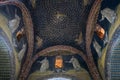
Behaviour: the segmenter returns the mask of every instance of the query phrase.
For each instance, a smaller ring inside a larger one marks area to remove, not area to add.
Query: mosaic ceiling
[[[119,80],[120,78],[119,74],[120,68],[119,69],[120,59],[119,61],[120,55],[119,56],[120,51],[119,49],[120,43],[120,35],[119,37],[120,31],[120,0],[0,0],[0,80]]]

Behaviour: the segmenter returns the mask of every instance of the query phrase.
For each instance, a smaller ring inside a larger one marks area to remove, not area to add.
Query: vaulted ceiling
[[[77,80],[81,79],[88,80],[117,80],[120,76],[114,77],[112,70],[116,70],[116,65],[119,66],[118,63],[113,66],[115,67],[110,67],[109,65],[113,65],[112,61],[110,64],[111,57],[114,61],[119,61],[119,54],[116,60],[114,59],[115,55],[119,53],[119,41],[120,35],[119,37],[120,31],[119,26],[120,22],[119,13],[120,5],[119,7],[120,1],[118,0],[114,1],[114,0],[60,0],[0,0],[0,57],[0,64],[2,64],[2,67],[0,66],[0,79],[4,79],[17,80],[15,79],[23,80],[27,80],[25,79],[32,80],[57,80],[56,77],[63,77],[62,80],[69,80],[73,79]],[[48,66],[49,66],[46,70],[46,64],[45,64],[43,68],[42,62],[47,59],[49,63]],[[62,68],[55,69],[55,65],[58,59],[59,65],[63,65]],[[80,65],[80,70],[76,70],[75,65],[72,61],[74,57],[78,68]],[[1,68],[5,65],[9,66],[8,70],[6,67],[5,66],[5,70]],[[7,75],[4,77],[3,71]],[[98,32],[96,27],[99,27]],[[1,56],[5,56],[7,57],[3,58]],[[120,68],[117,68],[119,72]],[[113,77],[110,77],[112,73]],[[102,34],[103,38],[100,37]],[[101,30],[99,34],[99,29]],[[8,76],[8,78],[5,77]],[[7,52],[8,49],[8,54]],[[55,79],[50,79],[53,78]]]

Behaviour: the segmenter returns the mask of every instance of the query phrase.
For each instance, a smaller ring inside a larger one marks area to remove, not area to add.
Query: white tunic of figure
[[[103,41],[104,45],[105,46],[109,41],[108,35],[109,34],[105,33],[105,37]]]
[[[17,45],[14,37],[12,43],[14,47],[17,47]]]
[[[71,62],[75,70],[80,70],[80,68],[81,68],[78,60],[73,56],[72,57],[69,62],[70,64]]]
[[[113,23],[114,22],[116,18],[116,14],[114,10],[108,8],[104,8],[106,9],[101,10],[102,19],[100,21],[104,20],[105,18],[111,23]]]
[[[19,27],[20,21],[21,20],[19,16],[16,14],[15,13],[15,18],[9,21],[8,24],[9,27],[12,33],[14,33],[17,28]]]
[[[27,47],[26,44],[23,44],[22,48],[18,54],[18,58],[20,62],[21,61],[23,57]]]
[[[93,45],[99,57],[101,57],[102,53],[101,51],[101,47],[97,41],[95,39],[93,42]]]
[[[40,70],[40,72],[45,72],[49,67],[49,61],[46,59],[48,58],[44,58],[41,62],[40,60],[41,65]]]

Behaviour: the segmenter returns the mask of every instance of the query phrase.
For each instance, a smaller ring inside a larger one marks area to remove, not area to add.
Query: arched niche
[[[53,77],[55,78],[54,74],[55,75],[59,77],[65,78],[69,80],[70,79],[74,79],[76,80],[83,79],[83,78],[88,80],[92,77],[89,76],[89,72],[82,66],[80,71],[76,72],[75,69],[74,70],[72,63],[71,65],[68,63],[65,62],[68,61],[72,58],[73,55],[76,59],[78,59],[81,67],[82,60],[83,61],[85,62],[82,64],[86,64],[87,67],[87,60],[85,55],[79,50],[73,47],[64,45],[56,45],[58,46],[53,46],[45,49],[39,52],[33,57],[29,66],[31,66],[31,68],[30,72],[28,71],[30,73],[28,77],[28,80],[32,80],[32,78],[39,79],[41,80],[41,79],[45,80],[43,79],[51,79]],[[40,64],[39,61],[40,59],[40,61],[44,59],[46,56],[48,60],[49,58],[49,67],[50,67],[48,71],[47,69],[48,73],[47,71],[48,74],[47,74],[44,72],[43,71],[44,76],[39,75],[39,78],[38,78],[36,74],[41,74],[43,73],[39,71]],[[55,70],[54,65],[55,65],[55,61],[56,57],[60,56],[58,55],[62,56],[64,63],[63,62],[64,67],[62,73],[60,70],[60,74],[58,71],[58,74]],[[81,75],[83,75],[81,78],[79,76],[75,76],[79,73]],[[73,73],[68,73],[71,71]],[[85,73],[84,76],[83,73],[84,73]],[[70,65],[66,65],[67,64],[68,64]],[[69,68],[67,67],[69,66]],[[36,76],[33,76],[34,75]]]
[[[5,80],[15,80],[17,75],[16,74],[16,69],[15,68],[16,64],[14,63],[16,63],[15,59],[15,55],[14,55],[12,47],[8,38],[7,36],[6,38],[6,34],[1,30],[3,29],[0,29],[0,79]]]
[[[120,25],[115,31],[109,44],[107,50],[105,58],[105,69],[104,67],[105,76],[106,80],[115,80],[120,79],[120,74],[119,76],[120,68]]]

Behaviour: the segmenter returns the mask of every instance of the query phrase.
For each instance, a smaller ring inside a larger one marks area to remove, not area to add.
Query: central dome
[[[33,15],[33,19],[35,27],[34,28],[35,32],[35,36],[39,36],[43,41],[44,45],[46,44],[46,46],[50,46],[63,44],[65,45],[74,44],[76,39],[79,38],[79,35],[83,36],[82,31],[85,31],[85,23],[87,19],[87,17],[85,15],[89,14],[86,12],[84,15],[84,11],[88,11],[90,10],[86,10],[85,6],[83,5],[83,1],[81,0],[37,0],[36,8],[34,10]]]

